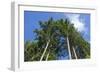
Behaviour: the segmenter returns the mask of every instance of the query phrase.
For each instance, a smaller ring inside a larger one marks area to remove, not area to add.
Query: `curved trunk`
[[[75,49],[74,45],[72,48],[74,53],[75,59],[78,59]]]
[[[50,42],[50,39],[47,43],[42,55],[40,59],[41,62],[47,50],[48,46]]]
[[[68,47],[69,59],[72,59],[71,54],[70,46],[69,41],[68,35],[67,37],[67,45]]]

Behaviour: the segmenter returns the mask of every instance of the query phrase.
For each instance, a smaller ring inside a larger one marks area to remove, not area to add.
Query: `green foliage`
[[[51,18],[47,21],[39,21],[39,22],[41,29],[37,29],[34,31],[33,32],[34,34],[35,32],[37,36],[34,41],[30,42],[32,41],[25,41],[24,48],[24,61],[39,61],[42,54],[43,54],[44,48],[45,48],[48,41],[50,40],[50,42],[47,48],[47,50],[43,58],[43,61],[45,61],[48,53],[49,51],[50,53],[48,57],[48,61],[51,60],[57,60],[59,49],[61,49],[61,47],[62,47],[66,49],[67,48],[66,39],[68,36],[69,38],[69,42],[71,49],[72,59],[76,58],[75,57],[74,53],[73,52],[72,47],[75,47],[75,50],[78,57],[80,59],[90,58],[90,43],[89,43],[86,41],[84,39],[81,35],[80,32],[79,32],[75,29],[74,24],[73,24],[67,19],[53,20],[53,18]],[[64,41],[63,42],[59,40],[62,38],[64,38]]]

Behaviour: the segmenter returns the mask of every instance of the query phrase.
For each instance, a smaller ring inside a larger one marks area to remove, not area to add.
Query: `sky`
[[[67,18],[68,19],[72,22],[70,23],[73,23],[75,28],[78,30],[86,41],[90,42],[90,14],[82,13],[69,13],[65,12],[67,13],[61,12],[41,12],[37,11],[39,12],[35,11],[24,11],[24,41],[30,40],[31,41],[35,39],[36,35],[36,34],[32,32],[36,29],[40,29],[39,22],[40,21],[46,21],[51,17],[53,17],[54,20],[57,20],[62,18],[65,19]]]
[[[24,38],[25,42],[27,40],[34,40],[34,37],[35,35],[32,31],[36,29],[39,29],[40,28],[39,25],[38,21],[46,21],[51,17],[53,17],[54,20],[57,20],[63,18],[63,19],[67,18],[73,23],[74,23],[75,28],[80,32],[81,32],[83,37],[84,37],[84,39],[90,42],[90,14],[78,13],[68,13],[54,12],[38,12],[34,11],[36,12],[32,11],[24,11]]]

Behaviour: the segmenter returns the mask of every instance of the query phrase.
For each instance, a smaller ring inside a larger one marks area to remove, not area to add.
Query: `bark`
[[[42,55],[40,59],[41,62],[47,50],[48,46],[50,42],[50,39],[47,43]]]
[[[50,53],[50,51],[49,51],[46,57],[46,61],[47,61]]]
[[[71,54],[70,46],[69,42],[69,38],[67,36],[67,45],[68,47],[69,59],[72,59]]]
[[[72,47],[74,53],[75,59],[78,59],[76,52],[74,47]]]

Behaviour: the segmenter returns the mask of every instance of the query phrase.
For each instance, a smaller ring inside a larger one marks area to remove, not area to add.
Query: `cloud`
[[[79,14],[65,14],[65,15],[71,22],[72,23],[73,23],[75,28],[80,32],[85,32],[86,28],[85,30],[85,24],[84,19],[80,18],[81,15]]]
[[[90,38],[89,40],[90,36],[89,37],[90,34],[88,33],[90,33],[88,29],[89,29],[89,26],[86,27],[87,24],[85,20],[87,20],[83,18],[82,19],[81,14],[64,14],[66,17],[67,18],[72,22],[70,23],[73,23],[75,28],[78,30],[86,41],[90,42]]]

